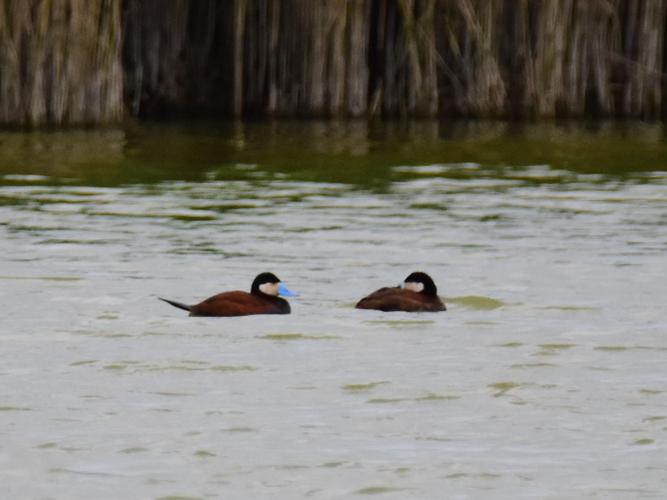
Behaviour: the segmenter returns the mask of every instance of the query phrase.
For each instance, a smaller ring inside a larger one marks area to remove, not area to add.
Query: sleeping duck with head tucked
[[[281,297],[293,297],[298,295],[287,289],[278,277],[272,273],[265,272],[258,275],[254,280],[251,287],[250,293],[243,291],[234,291],[224,292],[213,296],[195,305],[190,305],[158,297],[161,300],[175,307],[188,311],[190,316],[209,316],[226,317],[265,314],[290,314],[291,310],[289,303]]]
[[[355,307],[359,309],[370,309],[383,311],[432,312],[445,311],[446,307],[437,294],[437,288],[431,277],[422,272],[412,272],[399,286],[382,288],[361,299]]]

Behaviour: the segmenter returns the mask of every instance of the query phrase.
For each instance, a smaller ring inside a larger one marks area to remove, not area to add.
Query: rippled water
[[[662,127],[637,125],[584,129],[568,125],[516,128],[501,124],[440,125],[427,122],[407,126],[305,123],[131,128],[98,132],[0,134],[0,290],[4,308],[0,337],[0,489],[5,498],[336,498],[662,498],[667,487],[667,285],[667,144]],[[293,315],[195,319],[155,299],[159,295],[191,303],[223,290],[248,288],[254,275],[268,269],[302,295],[291,300]],[[440,314],[385,313],[354,310],[355,300],[378,287],[396,284],[415,269],[431,273],[450,310]]]

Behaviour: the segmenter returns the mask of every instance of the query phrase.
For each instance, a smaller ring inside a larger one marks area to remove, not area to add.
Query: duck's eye
[[[405,289],[418,293],[422,291],[423,291],[424,287],[423,283],[417,282],[405,282],[403,286]]]

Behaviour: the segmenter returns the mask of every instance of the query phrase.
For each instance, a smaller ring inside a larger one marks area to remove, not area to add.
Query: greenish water
[[[277,122],[249,124],[130,125],[122,130],[0,133],[0,294],[4,308],[0,339],[0,491],[9,498],[344,498],[371,495],[387,498],[661,498],[667,486],[667,402],[665,280],[667,269],[667,140],[664,126],[634,123],[582,125],[415,122],[404,124]],[[222,290],[247,289],[257,272],[271,270],[302,295],[290,300],[294,314],[279,317],[193,318],[157,300],[157,295],[192,303]],[[370,290],[397,283],[417,269],[432,275],[449,310],[435,315],[354,310],[353,304]]]
[[[363,188],[385,188],[393,182],[413,178],[416,174],[453,178],[515,178],[538,183],[566,182],[576,174],[600,174],[602,178],[625,177],[664,170],[667,156],[667,130],[661,125],[610,122],[587,127],[572,122],[560,125],[471,122],[448,124],[427,121],[402,124],[368,124],[364,122],[283,122],[248,124],[197,123],[181,125],[129,126],[123,130],[15,133],[0,133],[0,173],[5,174],[2,184],[22,183],[12,175],[45,175],[47,184],[70,184],[92,186],[117,186],[130,183],[155,183],[168,180],[198,181],[211,180],[258,180],[275,178],[316,182],[340,182]],[[544,175],[523,175],[525,167],[540,166],[571,171],[570,177],[545,169]],[[402,172],[399,166],[421,166],[423,170]]]

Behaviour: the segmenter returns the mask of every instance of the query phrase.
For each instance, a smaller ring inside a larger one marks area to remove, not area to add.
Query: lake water
[[[2,498],[60,499],[355,498],[664,498],[667,485],[667,134],[663,126],[634,124],[596,126],[420,123],[370,126],[364,123],[279,122],[268,124],[129,125],[125,130],[0,133],[0,293],[3,309],[0,332],[0,488]],[[292,315],[196,319],[155,299],[158,295],[190,303],[224,290],[248,289],[255,274],[269,269],[302,295],[291,300]],[[355,300],[380,286],[395,285],[415,269],[429,272],[448,306],[448,312],[416,314],[354,310]]]

